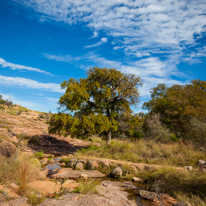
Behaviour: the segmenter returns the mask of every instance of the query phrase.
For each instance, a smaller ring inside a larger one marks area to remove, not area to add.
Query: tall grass
[[[40,169],[40,164],[38,160],[34,158],[29,158],[25,156],[21,155],[23,156],[19,156],[16,160],[15,158],[11,158],[7,159],[7,158],[0,157],[0,183],[6,185],[4,184],[14,183],[18,184],[19,188],[18,192],[21,196],[22,195],[26,193],[28,183],[38,178]]]
[[[117,141],[115,140],[111,141],[111,145],[107,146],[103,141],[102,143],[102,147],[98,147],[92,144],[78,151],[76,154],[81,156],[84,155],[103,158],[122,160],[139,163],[143,162],[143,163],[164,165],[177,166],[188,166],[186,165],[196,166],[199,159],[206,159],[206,152],[201,150],[193,145],[192,143],[188,144],[183,144],[182,142],[174,143],[163,143],[152,140],[139,139],[135,141]]]

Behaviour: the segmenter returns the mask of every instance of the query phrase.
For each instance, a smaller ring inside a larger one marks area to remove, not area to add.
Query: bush
[[[205,144],[206,140],[206,122],[204,122],[200,120],[197,118],[193,118],[190,120],[190,124],[188,125],[187,134],[187,139],[194,142],[196,144],[203,146]]]
[[[164,142],[168,142],[172,140],[176,140],[176,139],[175,135],[171,133],[169,129],[161,123],[160,118],[160,114],[152,114],[154,115],[149,115],[145,120],[145,126],[146,124],[145,131],[145,132],[148,138],[152,138],[154,140]]]

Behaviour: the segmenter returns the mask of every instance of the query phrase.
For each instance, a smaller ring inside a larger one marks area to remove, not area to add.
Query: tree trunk
[[[106,141],[106,145],[110,145],[111,139],[111,132],[110,130],[107,134]]]

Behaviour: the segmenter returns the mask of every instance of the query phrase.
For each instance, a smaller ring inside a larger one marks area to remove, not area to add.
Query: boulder
[[[147,199],[151,201],[156,201],[157,199],[157,194],[154,192],[149,192],[144,190],[140,190],[139,193],[142,198]]]
[[[180,201],[182,202],[178,202],[172,205],[173,206],[191,206],[191,204],[185,201]]]
[[[97,169],[99,166],[97,161],[93,160],[89,160],[87,163],[87,165],[86,165],[89,170]]]
[[[116,179],[121,177],[122,175],[122,170],[120,166],[116,166],[110,173],[110,177],[111,177]]]
[[[71,159],[70,159],[67,165],[67,167],[70,167],[71,168],[75,166],[77,162],[77,158],[73,158]]]
[[[80,161],[78,161],[75,167],[76,170],[83,170],[84,168],[84,164]]]
[[[4,156],[9,158],[10,157],[14,156],[16,153],[16,146],[13,144],[9,142],[5,142],[5,141],[1,143],[0,144],[0,155]]]

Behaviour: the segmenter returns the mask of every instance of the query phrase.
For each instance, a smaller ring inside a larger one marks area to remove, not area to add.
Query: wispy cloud
[[[78,61],[82,58],[80,57],[73,57],[70,55],[54,55],[45,53],[43,54],[47,59],[52,60],[63,62],[66,62],[71,63],[77,61]]]
[[[33,8],[37,13],[39,11],[40,19],[46,21],[53,21],[64,22],[67,24],[75,24],[78,22],[84,22],[87,26],[95,31],[94,36],[96,36],[97,32],[102,30],[111,36],[115,37],[116,41],[116,48],[120,48],[124,49],[125,53],[141,56],[148,55],[148,53],[144,53],[145,49],[150,50],[150,53],[165,50],[174,52],[184,48],[184,45],[191,45],[195,43],[194,35],[202,37],[206,29],[206,4],[205,0],[188,1],[184,0],[175,1],[169,0],[140,0],[136,1],[124,0],[113,0],[107,1],[103,0],[95,1],[96,0],[78,1],[69,0],[65,1],[47,0],[42,1],[36,0],[14,0],[27,7]],[[98,44],[92,46],[98,46]]]
[[[45,74],[50,75],[54,76],[49,72],[47,72],[43,70],[36,68],[26,66],[12,63],[8,62],[2,58],[0,58],[0,66],[4,68],[8,68],[12,70],[23,70],[32,71]]]
[[[12,77],[4,76],[0,75],[0,84],[6,86],[19,86],[25,88],[31,89],[46,90],[53,92],[63,93],[66,92],[62,89],[61,89],[59,84],[53,83],[43,83],[33,80],[25,78],[17,77]]]
[[[101,68],[107,67],[108,68],[115,68],[120,71],[124,73],[131,73],[141,77],[142,78],[144,83],[142,88],[140,89],[141,93],[142,96],[146,96],[150,95],[149,90],[153,87],[160,83],[165,83],[169,86],[173,84],[184,84],[187,82],[172,79],[173,76],[180,77],[184,77],[184,74],[180,73],[176,67],[175,64],[176,59],[167,59],[163,61],[162,61],[157,57],[150,57],[135,61],[130,61],[124,63],[124,65],[121,61],[109,60],[105,58],[100,56],[93,52],[90,52],[86,55],[81,57],[81,61],[83,61],[83,63],[78,61],[72,63],[81,68],[86,70],[92,67],[97,65]],[[67,62],[67,60],[66,56],[56,56],[59,58],[63,61]],[[56,60],[55,55],[51,55],[53,56],[53,60]],[[73,60],[80,58],[78,57],[73,57]],[[172,65],[171,63],[172,60]]]
[[[100,38],[102,39],[98,42],[92,45],[85,46],[85,48],[89,48],[96,47],[102,45],[102,44],[107,42],[107,38],[106,37],[102,37],[104,38]]]

